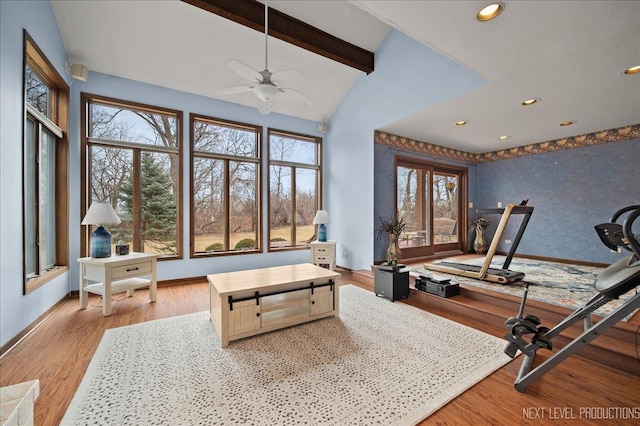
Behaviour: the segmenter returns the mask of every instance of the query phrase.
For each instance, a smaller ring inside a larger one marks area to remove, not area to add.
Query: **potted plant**
[[[484,233],[487,228],[490,224],[490,221],[486,218],[479,216],[472,220],[469,224],[469,231],[475,231],[475,237],[473,246],[476,253],[484,253],[487,249],[488,246],[484,237]]]
[[[401,258],[401,252],[398,245],[400,235],[406,231],[407,223],[404,218],[397,213],[391,218],[384,218],[380,217],[380,225],[377,234],[378,239],[381,239],[384,234],[388,234],[390,242],[387,249],[386,256],[387,262],[391,265],[396,265]]]

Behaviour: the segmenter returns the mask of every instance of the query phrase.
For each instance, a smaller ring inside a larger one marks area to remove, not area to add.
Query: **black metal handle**
[[[127,268],[126,271],[128,272],[135,271],[139,269],[139,267],[134,267],[136,268]]]
[[[315,304],[315,301],[312,301],[311,304]]]
[[[256,312],[256,316],[259,317],[260,315],[259,311],[257,314]]]

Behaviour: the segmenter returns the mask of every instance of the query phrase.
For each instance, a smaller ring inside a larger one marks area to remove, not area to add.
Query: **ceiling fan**
[[[254,85],[244,85],[232,86],[217,90],[216,93],[221,94],[232,94],[249,92],[253,92],[258,98],[257,104],[259,111],[263,114],[267,114],[271,112],[271,102],[276,98],[280,98],[285,101],[295,105],[308,108],[312,106],[311,100],[306,96],[298,91],[284,86],[289,86],[294,85],[304,77],[304,73],[296,69],[286,69],[273,73],[268,70],[268,6],[265,0],[265,69],[259,72],[243,62],[231,59],[227,61],[228,66],[240,76],[252,82]]]

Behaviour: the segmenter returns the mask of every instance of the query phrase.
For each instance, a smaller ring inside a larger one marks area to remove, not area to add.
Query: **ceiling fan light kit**
[[[268,6],[265,0],[265,69],[259,72],[242,62],[235,60],[228,60],[227,63],[230,68],[240,76],[247,80],[251,81],[255,85],[233,86],[217,90],[217,94],[232,94],[249,92],[253,92],[258,98],[257,103],[258,110],[263,114],[269,114],[271,111],[271,103],[274,99],[279,98],[294,105],[309,108],[313,105],[310,99],[301,93],[283,85],[294,85],[304,77],[304,73],[296,69],[289,69],[283,70],[273,73],[268,70]]]
[[[268,102],[275,98],[279,94],[279,90],[273,85],[267,84],[260,84],[253,89],[253,92],[263,101]]]

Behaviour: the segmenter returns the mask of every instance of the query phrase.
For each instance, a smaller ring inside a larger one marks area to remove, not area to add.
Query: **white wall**
[[[27,295],[23,295],[22,180],[22,143],[24,120],[23,93],[23,28],[27,31],[61,76],[70,81],[63,71],[66,55],[50,1],[4,1],[0,2],[0,97],[1,101],[0,116],[0,346],[5,344],[68,293],[68,274],[64,274]]]
[[[374,259],[374,243],[377,214],[374,210],[374,150],[373,135],[376,128],[422,110],[485,84],[485,80],[436,52],[395,30],[391,30],[385,40],[375,54],[375,70],[372,74],[360,76],[331,119],[325,141],[325,163],[327,167],[325,178],[326,207],[331,217],[332,222],[329,227],[329,238],[338,240],[338,264],[351,269],[369,269]],[[347,252],[348,258],[341,258],[341,252]],[[393,215],[392,211],[381,213],[386,216]]]

